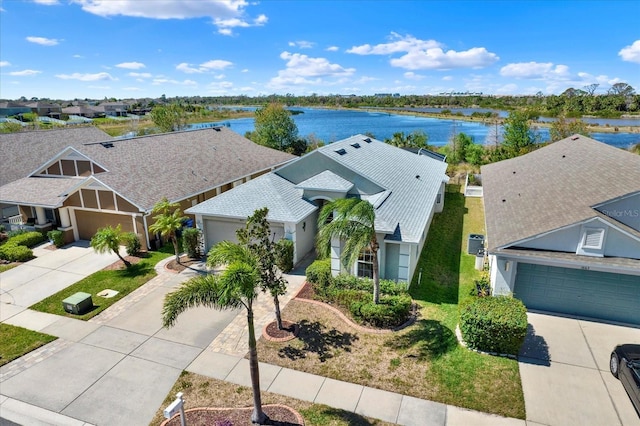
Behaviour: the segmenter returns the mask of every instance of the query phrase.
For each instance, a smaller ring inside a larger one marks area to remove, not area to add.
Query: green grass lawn
[[[0,273],[1,273],[14,268],[18,266],[20,264],[18,263],[12,263],[10,264],[6,264],[0,265]]]
[[[91,275],[30,307],[32,309],[53,314],[66,316],[78,319],[87,320],[95,316],[157,275],[153,267],[161,260],[174,254],[172,244],[166,244],[160,251],[150,252],[146,258],[126,269],[116,270],[101,270]],[[92,310],[82,315],[76,315],[68,313],[63,309],[62,301],[77,292],[91,293],[94,306]],[[103,298],[96,295],[106,289],[115,290],[119,292],[116,296],[109,298]]]
[[[0,366],[8,363],[40,347],[56,339],[56,337],[19,327],[3,323],[0,323]]]
[[[444,211],[434,217],[417,269],[422,271],[422,279],[418,284],[418,272],[414,277],[410,290],[412,296],[422,307],[422,317],[439,322],[437,341],[442,349],[432,356],[432,366],[426,373],[425,380],[438,388],[438,400],[450,404],[490,412],[494,412],[525,419],[525,407],[517,361],[510,359],[479,354],[466,349],[455,342],[455,329],[459,319],[458,304],[470,296],[476,278],[480,278],[482,272],[475,270],[475,256],[467,254],[466,239],[470,233],[485,234],[483,205],[481,198],[465,198],[457,186],[448,185]],[[434,340],[434,336],[423,336],[427,341]]]

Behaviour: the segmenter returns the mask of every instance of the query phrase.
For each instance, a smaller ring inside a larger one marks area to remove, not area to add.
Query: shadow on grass
[[[143,262],[139,262],[141,263],[134,264],[127,268],[121,269],[116,272],[121,276],[128,278],[133,278],[139,276],[143,276],[150,273],[154,269],[153,265]]]
[[[458,304],[458,299],[461,253],[463,242],[463,219],[466,212],[464,195],[460,191],[460,185],[447,185],[444,208],[442,212],[434,216],[425,244],[420,256],[410,289],[410,293],[414,299],[437,304]]]
[[[319,409],[308,412],[312,410],[301,410],[301,412],[305,418],[312,418],[310,419],[319,418],[328,418],[337,421],[341,421],[351,426],[368,426],[376,424],[366,418],[356,413],[326,406],[321,406]],[[318,424],[330,424],[328,423],[322,423],[318,422]]]
[[[534,327],[530,324],[528,324],[525,340],[519,352],[518,357],[519,361],[531,364],[547,366],[550,366],[550,357],[549,348],[547,343],[543,336],[536,335]]]
[[[458,343],[456,338],[449,328],[443,325],[439,321],[424,319],[420,319],[410,331],[398,335],[385,344],[388,348],[399,350],[408,351],[407,356],[416,358],[419,360],[433,360],[456,348]]]
[[[344,333],[334,329],[327,330],[327,327],[316,321],[312,322],[305,320],[299,321],[300,329],[298,338],[303,344],[302,348],[295,348],[289,345],[282,348],[278,351],[279,357],[294,360],[306,358],[308,352],[318,354],[318,358],[322,363],[333,357],[333,351],[339,349],[350,353],[350,348],[353,342],[358,340],[358,336],[351,333]]]

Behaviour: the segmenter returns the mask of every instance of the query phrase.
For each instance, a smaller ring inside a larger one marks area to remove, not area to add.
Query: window
[[[357,277],[373,278],[373,253],[368,249],[361,252],[358,259],[357,264]]]

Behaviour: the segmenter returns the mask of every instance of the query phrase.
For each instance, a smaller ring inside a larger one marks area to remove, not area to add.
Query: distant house
[[[324,146],[280,168],[241,185],[219,196],[189,208],[187,212],[196,216],[196,225],[203,231],[206,249],[223,240],[236,240],[235,232],[255,210],[264,207],[269,209],[268,219],[275,239],[286,238],[294,242],[296,263],[313,250],[317,227],[318,212],[325,203],[339,198],[356,197],[369,201],[375,207],[377,237],[380,244],[379,257],[380,277],[405,282],[411,280],[434,214],[443,210],[447,164],[426,156],[420,156],[363,135],[356,136]],[[371,258],[364,252],[360,259],[348,272],[362,276],[371,276]],[[333,247],[332,271],[335,275],[342,270],[339,260],[340,246]]]
[[[58,104],[45,101],[37,101],[26,104],[27,107],[31,109],[31,111],[41,117],[48,117],[56,119],[60,119],[62,112],[62,107]]]
[[[75,115],[88,118],[94,118],[104,114],[104,112],[99,111],[94,107],[86,105],[77,105],[79,106],[74,106],[62,108],[62,113],[69,115]]]
[[[32,109],[22,104],[10,101],[6,102],[0,102],[0,117],[4,118],[9,117],[20,115],[26,113],[30,113]]]
[[[529,309],[581,316],[640,325],[640,156],[622,150],[583,136],[575,135],[522,156],[482,167],[488,248],[491,270],[491,283],[495,294],[513,294],[522,300]]]
[[[128,104],[123,102],[103,102],[93,108],[97,111],[103,113],[106,117],[112,116],[116,117],[121,116],[127,116]]]
[[[295,158],[291,155],[260,146],[226,128],[216,128],[185,132],[179,132],[116,140],[93,126],[68,129],[0,134],[0,207],[5,225],[18,226],[32,222],[36,229],[45,230],[56,228],[64,231],[66,241],[90,239],[99,227],[121,225],[123,230],[140,234],[144,247],[149,247],[156,237],[148,233],[148,227],[153,221],[151,211],[154,205],[164,197],[180,204],[183,210],[257,177]]]

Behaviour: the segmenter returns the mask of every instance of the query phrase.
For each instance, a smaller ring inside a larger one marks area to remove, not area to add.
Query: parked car
[[[636,344],[624,344],[616,347],[611,354],[610,363],[610,370],[614,377],[620,380],[629,396],[637,412],[640,417],[640,345]]]

